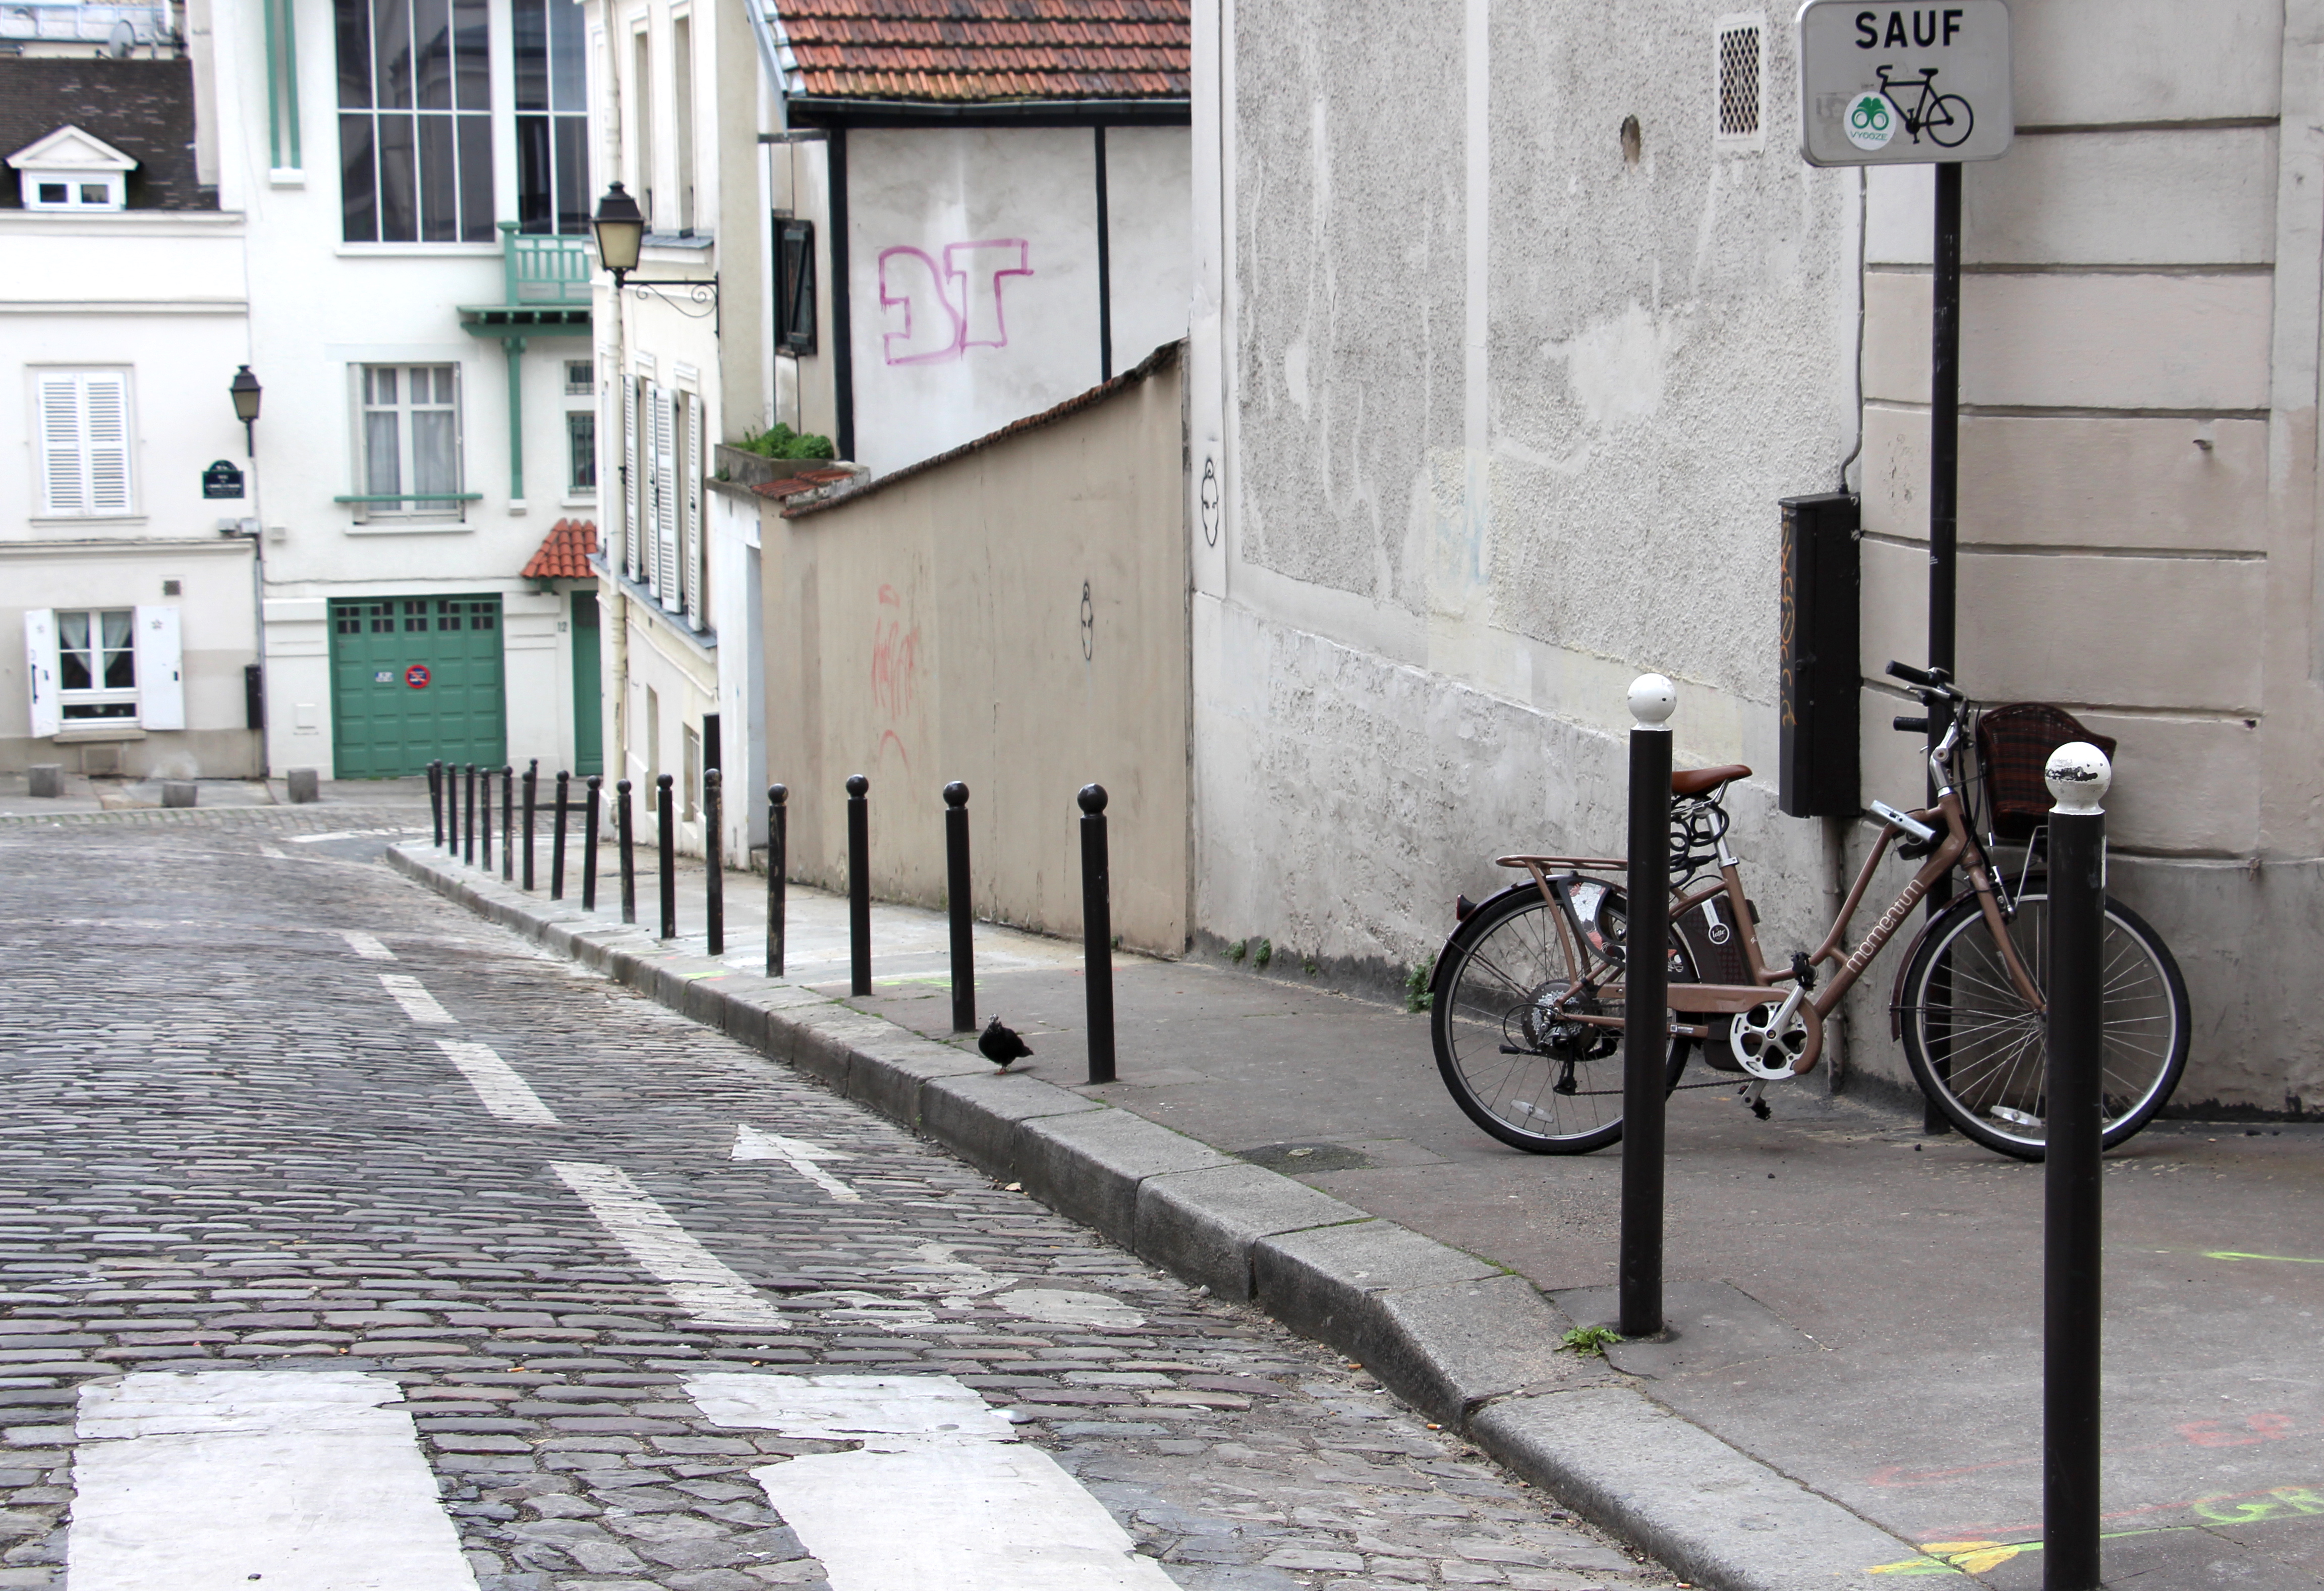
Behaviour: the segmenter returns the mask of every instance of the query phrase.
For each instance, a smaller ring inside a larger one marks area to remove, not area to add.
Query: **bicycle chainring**
[[[1794,1010],[1778,1031],[1775,1021],[1784,1003],[1771,1000],[1733,1016],[1728,1038],[1734,1059],[1747,1075],[1766,1081],[1788,1079],[1803,1069],[1810,1047],[1810,1031],[1803,1010]]]

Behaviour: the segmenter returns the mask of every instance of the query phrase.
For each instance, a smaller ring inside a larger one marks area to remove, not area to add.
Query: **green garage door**
[[[432,760],[500,767],[505,759],[501,605],[498,596],[454,597],[334,599],[330,602],[335,772],[341,779],[420,775]]]

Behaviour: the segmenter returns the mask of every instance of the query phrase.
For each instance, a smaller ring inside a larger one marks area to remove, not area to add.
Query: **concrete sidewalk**
[[[31,797],[28,774],[0,772],[0,817],[35,817],[103,811],[161,809],[163,779],[134,780],[66,774],[60,797]],[[429,800],[425,778],[322,782],[317,804],[428,813]],[[232,809],[290,805],[285,779],[279,773],[270,780],[203,779],[197,781],[197,809]]]
[[[2040,1583],[2041,1172],[1950,1138],[1923,1138],[1915,1119],[1822,1096],[1815,1081],[1771,1093],[1775,1119],[1756,1122],[1724,1087],[1680,1092],[1670,1117],[1668,1339],[1614,1346],[1609,1372],[1558,1355],[1561,1398],[1509,1396],[1462,1411],[1475,1438],[1609,1522],[1717,1585],[1871,1583],[1893,1574],[1965,1573],[1997,1587]],[[1462,1117],[1436,1076],[1425,1017],[1313,989],[1296,968],[1271,976],[1120,956],[1115,973],[1121,1082],[1087,1087],[1078,946],[980,925],[978,1009],[1023,1031],[1037,1053],[1020,1070],[1300,1182],[1335,1201],[1523,1277],[1556,1306],[1545,1321],[1610,1319],[1619,1153],[1535,1159],[1497,1145]],[[2324,1586],[2324,1395],[2315,1374],[2324,1262],[2314,1216],[2324,1184],[2324,1133],[2311,1127],[2162,1124],[2108,1158],[2107,1498],[2109,1583]],[[950,1010],[944,919],[884,905],[874,911],[874,995],[844,1004],[948,1045]],[[1662,1463],[1716,1469],[1729,1452],[1758,1461],[1725,1509],[1708,1473],[1657,1500],[1630,1457],[1656,1435],[1621,1410],[1591,1439],[1582,1401],[1627,1386],[1719,1443],[1656,1448]],[[847,994],[844,902],[792,886],[788,999]],[[1817,1529],[1740,1497],[1773,1474],[1878,1529],[1824,1531],[1829,1553],[1788,1560],[1775,1538],[1812,1539]],[[761,970],[763,878],[727,876],[728,957],[684,976],[740,981]],[[664,957],[701,957],[701,872],[680,870],[681,940],[659,948]],[[1527,1410],[1561,1409],[1557,1429],[1526,1430]],[[1934,1555],[1869,1551],[1886,1534]],[[535,912],[547,893],[545,840],[540,890],[507,911]],[[656,897],[641,875],[639,904],[650,927]],[[1592,1501],[1592,1476],[1628,1495]],[[1292,1320],[1335,1341],[1332,1320]]]

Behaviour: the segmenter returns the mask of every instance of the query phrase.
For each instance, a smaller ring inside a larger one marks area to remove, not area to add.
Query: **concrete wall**
[[[1188,935],[1187,628],[1181,378],[1174,349],[1138,379],[1085,408],[858,495],[786,517],[769,507],[761,524],[769,777],[789,785],[789,865],[793,876],[838,889],[845,882],[844,779],[859,772],[871,779],[872,887],[883,897],[936,903],[945,891],[941,787],[956,779],[971,786],[976,909],[981,915],[1065,934],[1080,931],[1077,790],[1093,781],[1109,790],[1113,927],[1129,947],[1178,954]]]
[[[847,134],[848,239],[856,456],[880,472],[902,467],[1063,401],[1103,379],[1100,348],[1096,134],[1091,127],[852,129]],[[1188,139],[1184,128],[1106,129],[1113,372],[1185,333]]]
[[[1729,801],[1776,947],[1804,939],[1827,891],[1826,834],[1773,816],[1778,497],[1832,488],[1853,443],[1856,180],[1799,162],[1787,19],[1769,16],[1763,141],[1715,143],[1712,24],[1732,6],[1665,0],[1634,5],[1202,0],[1195,5],[1196,257],[1191,392],[1198,931],[1229,940],[1263,933],[1283,949],[1384,982],[1431,953],[1452,924],[1451,899],[1507,883],[1489,859],[1518,848],[1600,848],[1618,843],[1624,691],[1649,667],[1678,680],[1677,753],[1683,763],[1742,760],[1761,769]],[[1628,116],[1640,127],[1635,161],[1621,138]]]
[[[2313,557],[2319,224],[2311,195],[2324,171],[2315,135],[2322,8],[2303,0],[2222,0],[2209,6],[2023,0],[2015,5],[2019,137],[2006,158],[1965,170],[1959,648],[1962,685],[1978,698],[2054,700],[2120,744],[2110,814],[2114,888],[2162,929],[2188,973],[2197,1039],[2177,1103],[2313,1111],[2324,1091],[2324,1048],[2304,1010],[2324,908],[2324,817],[2314,805],[2319,701]],[[1911,655],[1925,615],[1931,177],[1924,167],[1872,172],[1868,205],[1863,484],[1867,791],[1893,799],[1917,787],[1910,743],[1884,727],[1899,701],[1878,673],[1886,654]]]

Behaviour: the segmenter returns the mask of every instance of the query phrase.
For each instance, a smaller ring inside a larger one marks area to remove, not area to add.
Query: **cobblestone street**
[[[401,818],[304,809],[0,829],[0,953],[8,967],[0,1144],[2,1587],[172,1586],[406,1586],[382,1565],[442,1548],[437,1585],[493,1591],[741,1591],[831,1580],[844,1591],[904,1584],[851,1568],[884,1540],[921,1537],[952,1587],[1236,1587],[1496,1585],[1568,1590],[1673,1583],[1388,1398],[1364,1372],[1247,1309],[1209,1299],[789,1070],[493,930],[391,874],[375,858]],[[277,1517],[302,1440],[367,1455],[319,1518]],[[961,1523],[991,1475],[1006,1531]],[[278,1468],[233,1468],[270,1441]]]

